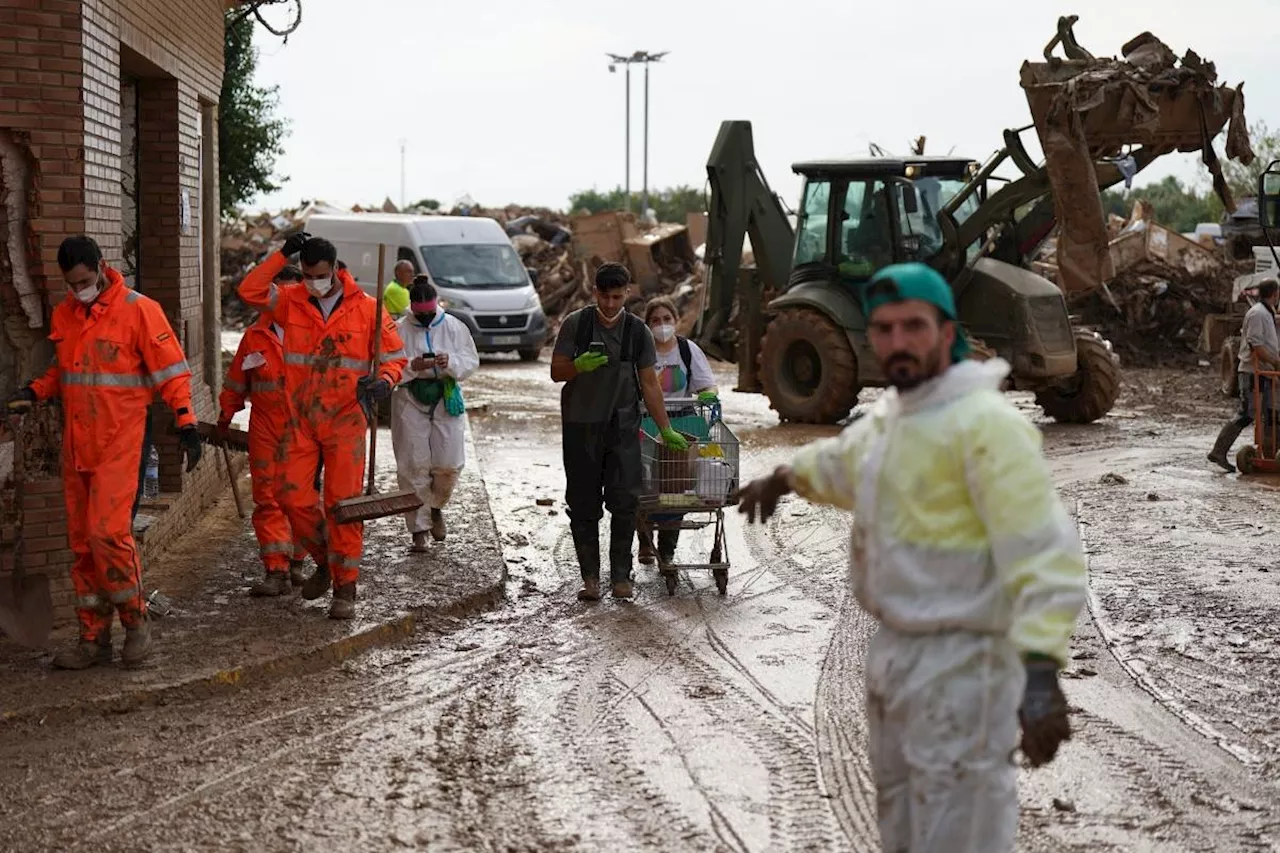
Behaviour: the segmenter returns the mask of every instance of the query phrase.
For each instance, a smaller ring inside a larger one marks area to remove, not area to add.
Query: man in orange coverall
[[[251,404],[248,441],[254,510],[252,520],[266,574],[264,579],[251,587],[254,596],[278,596],[303,583],[302,564],[306,551],[293,533],[288,519],[276,496],[278,483],[276,454],[288,424],[289,412],[284,390],[283,328],[266,312],[245,332],[228,372],[219,400],[220,416],[217,426],[218,436],[225,441],[232,417],[244,407],[247,399]],[[301,285],[303,278],[297,267],[288,266],[273,279],[277,286]]]
[[[53,664],[62,669],[82,669],[111,660],[110,625],[114,606],[127,633],[121,656],[124,666],[139,666],[151,650],[139,556],[132,532],[132,513],[147,409],[156,392],[174,410],[187,472],[193,470],[201,455],[201,444],[191,403],[190,372],[182,350],[159,303],[125,287],[121,274],[107,265],[96,242],[82,235],[64,239],[56,255],[69,292],[53,312],[50,339],[55,345],[55,358],[45,373],[9,398],[9,411],[24,411],[36,402],[61,397],[65,416],[61,469],[67,509],[68,537],[75,559],[71,572],[75,592],[80,640],[55,654]]]
[[[245,303],[271,314],[284,330],[285,394],[290,407],[290,425],[276,455],[283,480],[276,492],[296,535],[316,561],[317,569],[302,587],[303,599],[317,599],[333,585],[330,618],[352,619],[363,543],[363,523],[337,524],[332,515],[336,503],[362,494],[368,424],[365,412],[390,395],[407,362],[394,320],[384,315],[380,331],[382,356],[374,374],[368,373],[374,349],[375,300],[363,292],[346,270],[336,270],[337,251],[331,242],[302,233],[289,237],[281,251],[271,255],[245,277],[237,291]],[[272,281],[293,254],[298,252],[305,285],[279,287]],[[322,460],[324,469],[324,514],[320,509],[313,479]]]

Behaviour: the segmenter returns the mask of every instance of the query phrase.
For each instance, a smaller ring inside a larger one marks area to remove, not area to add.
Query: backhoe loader
[[[885,385],[867,340],[859,289],[878,268],[901,261],[924,261],[942,272],[953,285],[961,325],[980,357],[1000,356],[1012,365],[1009,388],[1033,391],[1046,414],[1059,422],[1088,423],[1103,417],[1115,404],[1120,382],[1118,358],[1097,332],[1073,327],[1063,292],[1102,284],[1095,274],[1110,262],[1104,237],[1096,266],[1073,264],[1058,285],[1025,268],[1046,238],[1061,224],[1060,256],[1068,239],[1095,229],[1090,216],[1099,192],[1134,175],[1166,152],[1212,150],[1211,141],[1231,119],[1233,135],[1244,115],[1241,90],[1212,86],[1213,78],[1190,70],[1150,98],[1156,117],[1116,108],[1127,85],[1160,71],[1110,59],[1049,57],[1045,63],[1024,63],[1022,74],[1036,124],[1004,132],[1004,145],[983,164],[965,158],[917,156],[799,162],[791,168],[804,178],[795,230],[756,162],[750,121],[723,121],[707,164],[710,195],[706,261],[709,273],[705,305],[694,336],[709,354],[739,363],[738,391],[764,392],[783,421],[837,424],[851,412],[863,387]],[[1083,75],[1120,85],[1095,87],[1092,106],[1085,110],[1067,99],[1088,87],[1066,87],[1064,82]],[[1035,126],[1051,163],[1036,163],[1029,155],[1020,135]],[[1059,130],[1087,126],[1095,138],[1081,144]],[[741,267],[744,238],[750,236],[755,266]],[[1149,52],[1154,38],[1145,33],[1126,46]],[[1010,181],[994,174],[1010,161],[1020,174]],[[1064,109],[1081,114],[1077,123],[1059,121]],[[1081,164],[1097,181],[1080,186]]]

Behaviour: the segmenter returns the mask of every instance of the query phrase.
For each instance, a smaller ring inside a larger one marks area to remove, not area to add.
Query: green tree
[[[1248,166],[1225,158],[1221,160],[1223,175],[1232,194],[1236,199],[1255,196],[1257,192],[1257,182],[1259,177],[1271,162],[1280,159],[1280,133],[1270,130],[1264,120],[1249,125],[1250,140],[1256,156],[1254,161]],[[1208,175],[1207,168],[1203,172]]]
[[[219,104],[218,144],[221,212],[225,216],[233,216],[240,205],[260,194],[280,189],[273,175],[276,159],[283,151],[282,140],[287,133],[287,121],[274,115],[278,104],[278,87],[265,88],[255,85],[253,78],[257,62],[257,52],[253,45],[254,17],[228,10],[225,17],[224,48],[225,68]]]
[[[438,200],[430,198],[424,198],[407,206],[414,209],[419,208],[429,210],[439,210],[440,206],[440,202]]]
[[[649,203],[659,222],[684,223],[688,212],[706,212],[706,199],[702,190],[688,185],[680,185],[650,192]],[[610,210],[622,210],[626,208],[626,194],[622,187],[617,187],[605,193],[594,188],[577,192],[569,197],[569,211],[585,210],[591,213],[598,213]],[[640,212],[642,192],[632,191],[631,211]]]
[[[1212,190],[1199,191],[1194,187],[1185,186],[1176,176],[1168,176],[1159,182],[1125,191],[1109,190],[1102,193],[1104,213],[1127,217],[1131,213],[1133,205],[1140,199],[1145,199],[1152,205],[1157,222],[1177,232],[1192,232],[1199,222],[1219,222],[1224,208]]]

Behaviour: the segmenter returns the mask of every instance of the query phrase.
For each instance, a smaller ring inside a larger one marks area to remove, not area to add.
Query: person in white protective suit
[[[411,552],[426,551],[428,531],[436,542],[445,540],[446,527],[442,510],[451,496],[465,462],[465,408],[460,385],[479,367],[479,357],[468,326],[439,307],[436,290],[426,275],[418,275],[411,284],[409,310],[397,323],[409,362],[391,398],[391,432],[400,490],[413,490],[423,502],[423,507],[404,515],[412,539]]]
[[[741,489],[741,512],[765,522],[786,493],[854,512],[850,558],[852,589],[863,608],[880,622],[865,663],[870,762],[877,785],[882,849],[894,853],[1013,853],[1018,822],[1015,753],[1018,745],[1032,767],[1049,763],[1071,732],[1057,670],[1067,662],[1068,642],[1086,594],[1086,566],[1077,533],[1052,484],[1038,433],[999,390],[1010,368],[1003,360],[968,361],[968,343],[958,328],[951,287],[933,268],[914,263],[889,266],[873,276],[862,295],[870,342],[891,387],[842,434],[804,446],[791,463]]]

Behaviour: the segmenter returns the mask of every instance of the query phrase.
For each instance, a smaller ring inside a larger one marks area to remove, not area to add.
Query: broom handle
[[[369,375],[375,376],[380,362],[381,352],[381,326],[385,285],[385,262],[386,244],[379,244],[378,255],[378,272],[376,292],[373,357]],[[377,404],[371,406],[368,472],[368,481],[366,495],[373,495],[375,490],[377,433]]]

